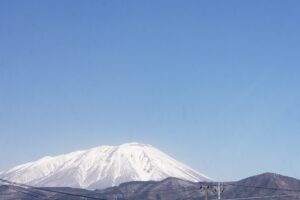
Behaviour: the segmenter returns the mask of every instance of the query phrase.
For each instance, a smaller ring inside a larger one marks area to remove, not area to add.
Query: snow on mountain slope
[[[35,186],[64,187],[70,187],[94,189],[103,188],[119,185],[120,183],[134,181],[162,180],[168,177],[175,177],[191,181],[211,181],[211,179],[204,175],[199,173],[185,165],[179,162],[150,145],[135,143],[130,143],[117,146],[102,146],[83,151],[78,151],[63,155],[52,157],[47,156],[37,161],[17,166],[7,171],[0,173],[1,178],[21,183],[24,183]]]

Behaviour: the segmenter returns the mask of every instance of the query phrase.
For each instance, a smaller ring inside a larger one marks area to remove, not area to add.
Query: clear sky
[[[300,2],[295,0],[238,1],[175,1],[148,1],[81,0],[26,1],[4,0],[0,4],[0,171],[18,164],[34,160],[46,155],[55,155],[106,144],[115,145],[133,141],[151,144],[197,170],[218,180],[233,180],[268,171],[300,178],[300,24]]]

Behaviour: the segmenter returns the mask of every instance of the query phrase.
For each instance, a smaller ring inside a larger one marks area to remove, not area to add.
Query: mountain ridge
[[[15,199],[24,200],[32,199],[32,195],[40,195],[39,199],[58,200],[76,200],[80,198],[69,195],[59,193],[61,192],[108,200],[118,199],[121,200],[171,200],[175,199],[180,200],[205,200],[205,194],[204,190],[201,190],[202,187],[209,186],[209,195],[210,199],[217,199],[217,195],[214,191],[214,187],[218,184],[215,182],[192,182],[183,180],[176,178],[167,178],[160,181],[136,181],[124,183],[113,187],[97,190],[88,190],[72,188],[47,188],[59,192],[57,193],[51,193],[34,189],[27,189],[22,191],[24,193],[16,192],[22,188],[13,185],[1,186],[0,184],[0,197],[2,194],[4,200],[11,200]],[[282,200],[297,200],[300,195],[300,180],[291,177],[270,173],[265,173],[249,177],[238,181],[224,182],[224,191],[222,194],[222,199],[258,199],[267,200],[271,199]],[[277,186],[270,189],[269,185],[275,185]],[[291,190],[280,190],[285,188],[293,189]],[[275,196],[272,198],[269,196]]]

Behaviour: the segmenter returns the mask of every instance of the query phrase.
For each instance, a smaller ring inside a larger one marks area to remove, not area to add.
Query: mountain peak
[[[129,142],[131,143],[126,143],[119,145],[122,146],[140,146],[141,147],[148,146],[152,147],[150,146],[152,145],[143,143],[135,142]]]
[[[48,156],[36,161],[17,166],[1,174],[0,177],[13,181],[37,186],[58,187],[72,187],[94,189],[102,188],[119,185],[121,183],[132,181],[147,181],[151,180],[158,181],[170,177],[175,177],[195,182],[200,181],[209,181],[211,179],[204,175],[199,173],[187,166],[155,148],[151,145],[134,142],[124,144],[117,146],[101,146],[85,150],[77,151],[58,156],[50,157]]]

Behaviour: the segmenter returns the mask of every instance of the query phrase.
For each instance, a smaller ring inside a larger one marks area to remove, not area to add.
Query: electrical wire
[[[26,195],[29,196],[39,199],[41,199],[41,196],[38,196],[42,194],[36,195],[17,189],[18,188],[12,188],[14,187],[10,188],[10,189],[15,191]],[[8,194],[6,195],[11,195],[9,194]]]
[[[182,193],[187,192],[200,190],[200,188],[196,187],[198,188],[193,188],[180,190],[174,189],[166,189],[162,190],[164,189],[158,190],[159,189],[155,190],[156,189],[152,190],[148,190],[150,191],[145,190],[145,192],[152,193],[156,193],[160,192],[161,193],[176,192],[179,193],[177,192]]]
[[[94,197],[83,195],[66,192],[54,190],[53,189],[36,187],[24,184],[14,182],[3,179],[0,178],[0,181],[10,185],[18,186],[24,190],[32,189],[40,191],[55,193],[60,194],[77,197],[83,197],[88,199],[105,200],[104,198]],[[259,189],[270,190],[279,191],[300,192],[300,190],[295,189],[279,188],[266,187],[249,185],[245,185],[233,183],[225,183],[222,185],[228,185],[242,187]],[[157,189],[157,190],[153,189],[149,191],[146,190],[144,191],[150,193],[148,194],[155,193],[162,193],[167,192],[167,193],[176,191],[177,192],[182,193],[191,192],[193,193],[199,191],[197,190],[201,190],[201,185],[200,187],[181,190],[182,191],[171,189],[164,189],[166,190],[161,189],[161,190]],[[228,199],[223,199],[226,200],[239,200],[256,199],[269,198],[284,197],[291,196],[295,196],[295,193],[294,195],[290,194],[291,195],[284,194],[282,195],[265,196],[249,197],[234,198]],[[13,188],[15,191],[24,193],[24,194],[33,196],[33,197],[37,198],[37,196],[33,194],[42,195],[44,194],[37,193],[33,191],[28,191],[34,194],[29,193]],[[214,186],[212,185],[210,184],[210,186]],[[192,193],[188,194],[189,195]]]
[[[19,183],[14,182],[3,179],[0,178],[0,182],[1,181],[10,185],[18,186],[19,187],[23,189],[32,189],[41,191],[48,192],[56,193],[66,195],[78,197],[84,197],[89,199],[106,200],[106,199],[101,198],[93,197],[82,195],[65,192],[61,191],[53,190],[54,189],[36,187],[25,184]],[[162,193],[167,193],[174,192],[178,193],[195,192],[202,189],[201,188],[200,186],[198,187],[192,188],[180,190],[181,191],[174,189],[155,189],[151,188],[152,190],[146,190],[143,192],[148,192],[149,194]],[[30,192],[34,193],[35,192],[30,190]],[[41,195],[43,194],[38,194],[38,193],[36,194]]]
[[[26,194],[26,195],[35,197],[40,199],[41,196],[45,197],[44,196],[45,194],[44,193],[40,193],[30,190],[27,189],[29,188],[22,187],[15,184],[8,184],[12,186],[13,187],[8,188],[14,190],[21,193]],[[5,182],[7,185],[5,186],[9,185],[7,184],[9,183]]]
[[[283,191],[296,192],[300,192],[300,189],[295,189],[279,188],[266,187],[258,186],[246,185],[231,183],[227,183],[224,185],[229,185],[243,187],[251,188],[260,189],[270,190],[279,191]]]
[[[273,195],[271,196],[264,196],[248,197],[235,198],[225,199],[221,199],[224,200],[244,200],[253,199],[257,199],[272,198],[286,197],[291,196],[298,196],[296,195]],[[214,199],[212,200],[216,200],[218,199]]]
[[[188,194],[189,196],[182,199],[180,200],[187,200],[193,197],[191,196],[193,195],[197,192],[199,191],[194,191]]]
[[[10,185],[12,185],[20,187],[24,189],[33,189],[41,191],[49,192],[54,193],[66,195],[76,197],[83,197],[88,199],[103,200],[107,200],[105,199],[96,197],[92,197],[84,195],[76,194],[65,192],[54,190],[46,188],[41,188],[28,185],[24,184],[22,184],[10,181],[3,179],[0,178],[0,181],[6,183]]]

